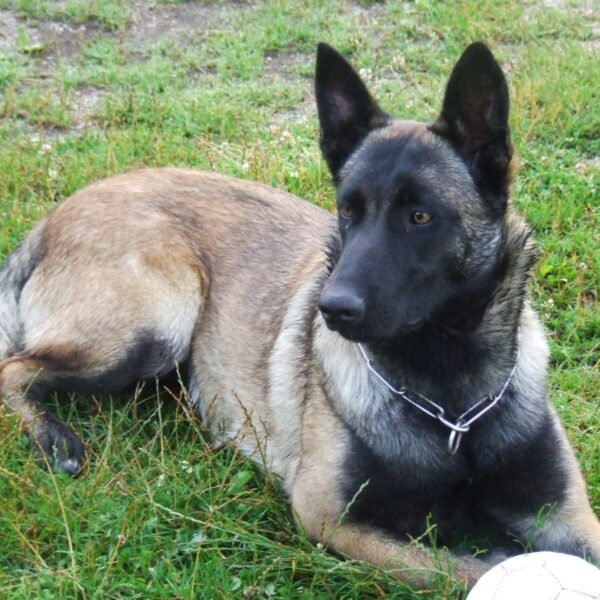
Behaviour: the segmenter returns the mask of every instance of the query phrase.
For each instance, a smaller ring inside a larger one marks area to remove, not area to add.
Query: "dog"
[[[49,390],[116,391],[136,380],[163,376],[177,367],[184,375],[192,405],[217,438],[234,440],[243,452],[280,477],[298,523],[308,536],[336,553],[369,562],[418,587],[429,585],[440,565],[470,586],[494,561],[469,555],[461,544],[467,536],[481,536],[502,556],[522,549],[555,550],[600,561],[600,523],[591,508],[573,452],[546,394],[548,351],[542,328],[525,291],[535,253],[529,229],[508,201],[512,172],[508,88],[501,68],[483,42],[466,48],[450,75],[439,117],[431,124],[398,120],[382,111],[353,67],[328,44],[318,46],[315,84],[322,150],[337,189],[337,218],[304,201],[260,184],[187,169],[164,168],[136,171],[93,183],[58,206],[25,237],[0,272],[0,393],[25,426],[47,464],[75,475],[85,464],[85,447],[74,431],[43,406],[43,394]],[[432,525],[437,549],[427,547]]]

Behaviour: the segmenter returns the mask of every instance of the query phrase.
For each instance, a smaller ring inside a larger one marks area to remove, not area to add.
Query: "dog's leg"
[[[470,588],[490,566],[477,558],[453,554],[445,549],[435,551],[413,543],[404,543],[381,530],[366,525],[343,522],[344,508],[335,506],[335,490],[323,490],[323,484],[318,491],[310,488],[307,475],[307,480],[300,476],[295,487],[293,497],[293,509],[300,526],[313,542],[322,544],[332,551],[352,559],[361,560],[385,570],[398,579],[422,590],[435,585],[439,578],[449,575]],[[330,500],[333,505],[326,505]]]
[[[380,530],[363,525],[342,523],[338,525],[320,525],[317,531],[307,531],[310,537],[333,551],[349,558],[361,560],[381,568],[398,579],[418,589],[432,588],[442,578],[449,575],[454,579],[470,588],[491,566],[471,556],[459,556],[450,552],[445,549],[434,551],[413,543],[402,543]],[[307,519],[300,517],[302,524],[309,522],[313,519],[314,515]]]
[[[0,362],[0,395],[22,420],[24,425],[47,465],[74,475],[80,471],[85,461],[85,449],[77,435],[45,407],[42,401],[45,391],[59,390],[115,392],[140,379],[165,375],[187,358],[200,303],[199,293],[177,295],[170,290],[156,289],[143,298],[153,299],[171,292],[172,302],[163,305],[164,310],[151,312],[151,305],[144,309],[137,297],[125,298],[118,312],[101,297],[94,300],[77,289],[73,295],[80,303],[57,312],[35,328],[25,319],[25,330],[31,332],[22,352]],[[37,303],[29,309],[32,314],[46,308],[40,301],[41,293],[32,300]],[[77,320],[77,309],[88,318]]]
[[[600,522],[592,509],[587,495],[585,482],[566,434],[556,415],[552,414],[551,431],[543,434],[545,440],[551,440],[538,455],[540,459],[528,464],[519,461],[518,467],[523,471],[517,484],[511,476],[511,485],[519,486],[518,495],[504,496],[499,503],[493,498],[488,499],[492,514],[503,524],[504,528],[535,551],[554,551],[581,556],[600,564]],[[557,498],[553,503],[550,499],[545,505],[537,505],[533,511],[530,495],[543,494],[545,489],[548,498],[555,494]],[[511,502],[513,497],[520,497],[520,501],[530,503],[527,509]],[[497,481],[500,476],[496,474]]]
[[[75,475],[80,471],[85,461],[85,447],[73,430],[45,407],[41,401],[44,385],[52,371],[45,362],[16,356],[0,362],[0,395],[20,418],[47,466]]]
[[[186,323],[179,314],[179,326],[187,329],[186,339],[167,340],[157,327],[153,336],[147,329],[131,331],[124,322],[119,336],[117,332],[103,340],[95,339],[95,346],[89,343],[89,338],[84,330],[80,330],[81,339],[77,344],[60,343],[62,330],[57,331],[54,343],[39,347],[33,346],[22,353],[0,362],[0,395],[21,419],[29,434],[48,466],[75,475],[81,470],[85,460],[85,449],[78,436],[43,404],[43,394],[49,390],[65,390],[115,392],[140,379],[163,375],[169,372],[188,355],[193,326],[193,319]]]
[[[583,556],[600,565],[600,521],[592,509],[587,494],[585,481],[582,475],[572,448],[563,428],[555,415],[554,424],[559,437],[560,455],[566,466],[567,486],[565,497],[559,505],[551,508],[548,514],[523,519],[518,522],[524,538],[531,540],[534,550],[550,550]]]
[[[600,522],[592,510],[584,489],[569,489],[569,497],[562,505],[558,507],[546,518],[542,517],[541,522],[530,526],[530,535],[533,539],[533,545],[536,550],[550,550],[579,555],[600,565]]]
[[[353,559],[361,560],[386,570],[399,579],[421,589],[434,585],[438,579],[446,574],[471,587],[483,573],[490,568],[489,564],[470,556],[460,556],[444,550],[432,550],[415,543],[408,543],[380,529],[344,519],[349,507],[341,490],[345,461],[350,437],[347,428],[331,410],[321,390],[315,386],[307,392],[308,401],[303,416],[302,453],[301,462],[297,470],[291,493],[292,508],[299,525],[314,542],[321,543],[333,551]]]
[[[0,362],[0,395],[22,420],[30,436],[49,466],[75,475],[82,467],[85,459],[84,446],[75,433],[42,405],[43,393],[54,390],[115,393],[137,380],[165,375],[187,359],[194,329],[202,307],[204,277],[201,265],[190,256],[188,247],[174,236],[161,243],[169,232],[137,230],[134,226],[126,244],[118,235],[112,243],[106,241],[96,231],[96,239],[91,238],[86,223],[78,224],[78,210],[61,223],[49,223],[62,235],[53,247],[50,232],[44,257],[22,288],[16,310],[19,320],[19,352]],[[123,245],[121,252],[117,241]]]
[[[590,506],[581,476],[577,472],[577,477],[581,482],[574,483],[567,493],[567,498],[557,506],[553,507],[545,514],[515,517],[507,522],[507,528],[515,533],[522,539],[530,543],[533,550],[538,551],[554,551],[581,556],[600,565],[600,523]]]

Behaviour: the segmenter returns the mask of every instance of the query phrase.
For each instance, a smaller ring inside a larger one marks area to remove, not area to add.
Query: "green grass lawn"
[[[587,1],[536,1],[404,2],[288,0],[269,2],[178,2],[106,0],[0,0],[0,258],[5,257],[40,216],[88,181],[141,166],[185,165],[257,180],[286,189],[331,210],[334,194],[318,150],[312,78],[316,42],[327,41],[349,56],[387,110],[405,118],[431,119],[437,114],[448,72],[466,44],[479,38],[489,43],[506,70],[511,88],[513,137],[520,164],[513,199],[535,230],[541,252],[530,293],[548,328],[552,352],[550,393],[571,437],[588,482],[593,506],[600,511],[600,406],[598,399],[600,316],[598,312],[600,127],[600,14]],[[38,469],[15,418],[0,407],[0,597],[5,598],[460,598],[460,593],[448,580],[427,594],[412,592],[377,570],[356,562],[344,562],[311,545],[294,529],[289,509],[274,480],[260,474],[231,448],[213,449],[201,422],[190,417],[179,392],[160,392],[153,381],[118,398],[69,396],[49,400],[58,413],[78,430],[89,447],[88,470],[76,481]]]

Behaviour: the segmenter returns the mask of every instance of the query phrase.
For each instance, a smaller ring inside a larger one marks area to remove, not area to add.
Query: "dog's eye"
[[[410,217],[411,223],[418,225],[426,225],[431,221],[433,217],[430,213],[419,211],[414,211]]]
[[[342,217],[347,218],[352,218],[353,214],[354,214],[352,208],[346,205],[340,208],[340,213]]]

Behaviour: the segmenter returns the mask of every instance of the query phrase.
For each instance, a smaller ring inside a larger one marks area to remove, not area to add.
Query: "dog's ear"
[[[315,86],[316,98],[321,131],[320,138],[321,150],[336,183],[338,182],[339,171],[352,153],[371,130],[385,125],[390,117],[381,110],[352,66],[335,50],[327,44],[320,43],[317,52]]]
[[[469,166],[477,183],[495,196],[500,209],[504,209],[510,182],[510,163],[512,155],[512,149],[508,124],[509,104],[508,87],[502,71],[489,49],[482,42],[475,42],[467,47],[454,68],[448,83],[441,113],[431,130],[449,140]]]

